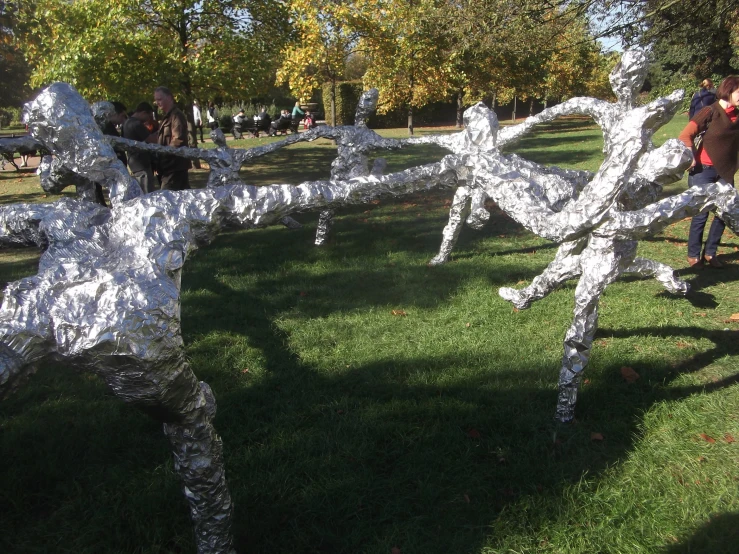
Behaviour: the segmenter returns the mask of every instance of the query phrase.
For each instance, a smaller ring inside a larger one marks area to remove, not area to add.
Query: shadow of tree
[[[726,513],[715,515],[689,537],[675,545],[671,545],[664,550],[668,554],[700,554],[704,553],[717,554],[735,554],[739,543],[739,513]]]

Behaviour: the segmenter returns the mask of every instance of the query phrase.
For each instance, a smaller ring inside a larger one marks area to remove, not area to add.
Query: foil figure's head
[[[219,147],[227,147],[226,138],[224,134],[220,128],[216,128],[211,131],[210,136],[213,142]]]
[[[92,104],[91,108],[94,119],[98,126],[102,129],[106,125],[107,121],[113,118],[116,113],[114,105],[110,102],[106,101],[100,101]]]
[[[632,49],[624,52],[621,59],[614,68],[610,74],[609,79],[612,89],[620,104],[629,109],[633,108],[637,97],[644,83],[648,69],[648,60],[645,51],[640,49]]]
[[[481,102],[480,102],[465,110],[464,115],[465,132],[464,139],[464,145],[465,149],[471,152],[488,151],[494,150],[496,147],[499,122],[496,114]]]
[[[379,90],[374,88],[362,93],[358,103],[355,115],[355,126],[366,126],[366,121],[376,110],[379,97]]]

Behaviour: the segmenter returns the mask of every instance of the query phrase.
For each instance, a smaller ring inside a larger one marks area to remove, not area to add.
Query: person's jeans
[[[696,215],[692,218],[690,228],[688,242],[688,257],[693,258],[700,258],[703,235],[704,230],[709,214],[709,209]],[[716,255],[717,249],[725,227],[724,222],[719,218],[715,216],[710,227],[703,254],[712,257]],[[719,176],[713,166],[699,166],[689,175],[688,184],[691,187],[709,184],[718,181]]]

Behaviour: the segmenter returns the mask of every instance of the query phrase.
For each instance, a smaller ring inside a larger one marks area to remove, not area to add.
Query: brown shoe
[[[721,262],[714,256],[704,256],[704,260],[709,266],[713,268],[720,269],[725,267],[725,265]]]
[[[695,270],[702,270],[704,267],[704,263],[702,259],[698,258],[694,258],[688,257],[688,262],[691,268]]]

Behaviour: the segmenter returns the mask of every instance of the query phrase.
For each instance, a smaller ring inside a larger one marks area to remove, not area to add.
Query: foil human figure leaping
[[[180,282],[182,269],[189,253],[226,227],[247,227],[275,223],[296,210],[363,202],[380,195],[401,194],[433,187],[455,185],[456,173],[447,160],[379,178],[370,176],[338,182],[308,182],[297,186],[277,185],[258,187],[226,183],[200,190],[166,191],[143,195],[93,121],[88,106],[72,87],[58,82],[42,92],[26,111],[30,128],[74,173],[103,184],[111,190],[111,209],[80,199],[64,198],[52,204],[0,206],[0,244],[37,244],[44,247],[37,275],[8,284],[0,311],[0,399],[22,385],[42,360],[53,358],[99,375],[117,396],[161,421],[169,440],[194,523],[197,548],[200,554],[233,553],[231,533],[232,505],[225,477],[221,441],[211,423],[217,406],[209,385],[198,381],[185,357],[180,325]],[[231,152],[212,153],[212,160],[234,158]],[[236,163],[232,160],[222,166],[224,172]]]

